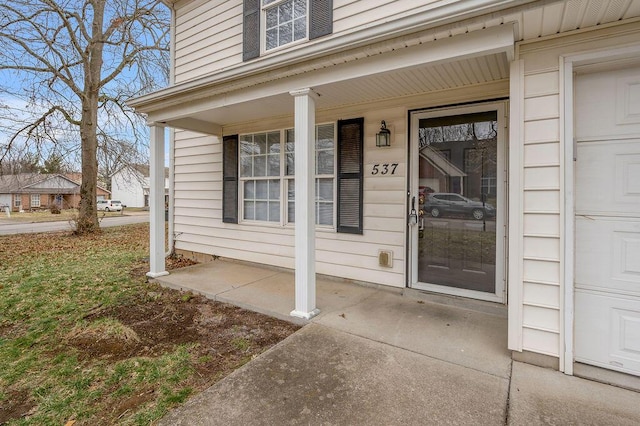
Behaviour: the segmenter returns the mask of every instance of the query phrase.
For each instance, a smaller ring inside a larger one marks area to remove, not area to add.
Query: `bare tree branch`
[[[160,0],[13,0],[0,3],[0,79],[10,83],[0,86],[0,137],[4,132],[8,135],[4,143],[0,142],[0,167],[5,160],[15,161],[16,155],[29,152],[47,155],[78,156],[82,166],[82,175],[79,232],[91,232],[98,227],[95,205],[96,182],[98,174],[103,176],[123,162],[139,162],[146,159],[146,139],[140,129],[143,121],[123,103],[127,98],[149,92],[166,84],[168,80],[168,62],[169,11]]]

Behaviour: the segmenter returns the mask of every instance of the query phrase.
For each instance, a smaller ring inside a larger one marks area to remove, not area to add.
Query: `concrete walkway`
[[[317,284],[319,315],[299,331],[204,392],[195,396],[161,420],[159,425],[307,425],[415,425],[438,424],[491,425],[581,424],[604,425],[640,425],[640,393],[565,375],[555,371],[512,361],[506,342],[507,322],[504,308],[478,304],[486,312],[434,303],[417,296],[403,296],[401,292],[320,279]],[[157,280],[165,285],[200,292],[211,298],[289,320],[293,304],[293,273],[229,262],[216,261],[177,271]]]

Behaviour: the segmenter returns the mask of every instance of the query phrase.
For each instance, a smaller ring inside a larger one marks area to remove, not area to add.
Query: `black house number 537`
[[[375,164],[373,165],[371,174],[374,175],[394,175],[399,164],[397,163],[392,163],[390,164],[387,163],[383,164]]]

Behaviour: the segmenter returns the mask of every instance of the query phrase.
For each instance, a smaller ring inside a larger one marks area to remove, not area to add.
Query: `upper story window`
[[[267,51],[293,42],[307,38],[307,19],[308,13],[307,4],[307,0],[262,0],[262,7],[265,25],[265,50]]]
[[[311,40],[333,33],[333,0],[243,0],[243,60],[247,61],[258,57],[262,54],[271,52],[278,48],[298,41]]]

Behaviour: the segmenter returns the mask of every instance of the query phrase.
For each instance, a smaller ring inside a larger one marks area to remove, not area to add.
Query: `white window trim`
[[[243,177],[241,170],[241,152],[238,153],[238,186],[239,195],[238,202],[239,206],[238,211],[238,223],[242,225],[268,227],[284,227],[293,229],[296,223],[288,221],[288,182],[295,179],[295,175],[286,175],[286,131],[293,129],[290,127],[285,128],[260,131],[248,133],[243,133],[238,135],[239,152],[244,135],[245,136],[259,134],[264,134],[280,132],[280,176],[269,176],[259,177],[266,179],[280,180],[280,221],[273,222],[267,221],[244,219],[244,182],[251,180],[255,180],[254,177]],[[333,127],[334,152],[333,163],[333,175],[324,174],[320,175],[314,173],[314,180],[324,178],[333,180],[333,202],[332,225],[320,224],[316,224],[316,229],[326,231],[336,232],[337,228],[337,206],[338,202],[337,197],[337,122],[333,121],[316,123],[316,138],[317,136],[317,128],[321,126],[331,124]]]
[[[30,207],[40,207],[41,205],[41,198],[40,194],[31,194],[30,197]],[[34,202],[35,197],[37,197],[37,204],[35,203]]]
[[[284,223],[283,196],[282,192],[284,187],[283,182],[283,177],[284,173],[283,168],[285,165],[283,162],[285,158],[283,154],[284,145],[283,142],[283,129],[274,129],[270,130],[239,134],[238,137],[238,175],[239,197],[238,202],[239,206],[238,211],[238,223],[245,225],[255,225],[267,227],[282,227]],[[242,155],[241,150],[243,137],[250,135],[276,133],[280,133],[280,174],[277,176],[257,176],[259,177],[254,176],[248,177],[242,176],[242,165],[241,161]],[[250,180],[275,180],[276,179],[280,180],[280,221],[268,221],[244,219],[244,203],[245,205],[244,183]]]
[[[14,207],[18,208],[22,207],[22,197],[19,195],[15,196],[14,197]]]
[[[264,7],[261,0],[260,1],[260,9],[261,7],[260,16],[260,56],[267,55],[284,50],[289,48],[309,41],[310,22],[309,18],[310,10],[309,6],[311,0],[307,0],[306,27],[306,37],[299,40],[296,40],[280,46],[267,50],[266,45],[266,34],[267,30],[266,25],[266,10],[275,7],[280,4],[290,0],[277,0]]]

